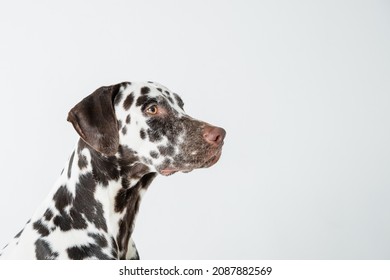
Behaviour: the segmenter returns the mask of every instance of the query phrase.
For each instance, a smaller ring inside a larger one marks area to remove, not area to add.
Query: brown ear
[[[67,120],[72,123],[75,129],[84,141],[97,151],[107,155],[113,155],[117,152],[119,145],[119,141],[118,126],[113,103],[116,95],[120,88],[121,84],[100,88],[85,98],[70,110]]]

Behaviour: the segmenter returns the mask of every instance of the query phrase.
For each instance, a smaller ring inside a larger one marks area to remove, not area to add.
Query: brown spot
[[[148,101],[148,99],[150,99],[148,96],[144,95],[140,96],[137,98],[136,106],[140,106],[144,104],[144,103]]]
[[[140,131],[140,135],[141,139],[145,139],[146,135],[145,131],[143,130],[145,129],[141,129]]]
[[[107,239],[101,234],[95,233],[88,233],[88,236],[92,237],[95,241],[98,246],[102,248],[107,247],[108,245]]]
[[[46,236],[50,234],[48,233],[50,233],[48,228],[43,224],[42,224],[41,220],[39,220],[34,223],[33,224],[33,228],[42,236]]]
[[[123,106],[125,110],[129,110],[129,109],[131,106],[134,100],[134,97],[133,92],[129,94],[126,98],[123,104]]]
[[[70,205],[73,201],[73,195],[70,193],[65,185],[59,187],[55,194],[54,193],[53,200],[55,201],[55,205],[56,207],[60,212],[63,211],[66,206]]]
[[[150,88],[148,87],[142,87],[141,90],[141,94],[144,94],[142,95],[147,94],[150,92]]]
[[[47,209],[44,214],[45,220],[49,221],[50,220],[52,219],[53,215],[52,211],[49,209]]]
[[[184,103],[182,99],[175,93],[173,94],[176,101],[178,105],[181,109],[184,109]]]
[[[175,149],[174,147],[170,145],[171,146],[158,146],[158,149],[162,156],[171,156],[175,153]]]
[[[103,253],[102,249],[97,245],[95,244],[88,244],[84,245],[71,247],[66,250],[68,255],[70,259],[77,260],[81,260],[85,259],[94,258],[102,260],[108,260],[113,258],[107,255],[108,254]]]
[[[156,159],[160,156],[159,155],[156,151],[151,151],[150,154],[151,157],[155,159]]]
[[[49,243],[49,242],[46,241],[42,239],[38,239],[35,243],[35,250],[36,258],[39,260],[52,260],[57,258],[59,254],[57,252],[53,252],[53,251]]]
[[[107,232],[107,225],[105,220],[104,215],[103,207],[101,203],[95,199],[94,195],[96,187],[96,182],[91,172],[80,176],[78,185],[76,183],[76,192],[75,199],[73,205],[73,209],[81,214],[90,222],[94,224],[97,229],[102,229]]]
[[[82,154],[79,154],[79,156],[78,165],[80,169],[86,168],[88,166],[88,162],[86,156]]]
[[[145,175],[141,178],[135,186],[129,189],[121,189],[118,193],[115,199],[115,211],[119,212],[126,211],[124,217],[119,222],[119,231],[116,238],[116,243],[118,244],[119,254],[119,259],[125,259],[127,251],[127,247],[131,235],[133,230],[136,215],[138,211],[141,198],[138,192],[142,189],[147,189],[150,184],[156,176],[158,174],[153,172]]]

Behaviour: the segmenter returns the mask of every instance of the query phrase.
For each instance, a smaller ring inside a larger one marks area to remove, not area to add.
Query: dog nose
[[[223,141],[225,137],[226,133],[226,132],[223,128],[207,125],[206,126],[204,129],[204,133],[203,136],[206,141],[211,144],[215,146],[220,146]]]

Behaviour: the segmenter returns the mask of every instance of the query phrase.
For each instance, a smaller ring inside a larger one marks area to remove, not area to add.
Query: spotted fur
[[[45,201],[25,226],[2,251],[0,258],[17,259],[139,259],[139,255],[131,237],[142,196],[153,180],[158,174],[169,175],[179,171],[188,172],[196,168],[209,167],[219,160],[226,131],[190,117],[184,112],[184,103],[180,97],[163,86],[153,82],[141,83],[124,82],[116,85],[100,88],[77,104],[69,113],[68,119],[81,137],[55,185]]]

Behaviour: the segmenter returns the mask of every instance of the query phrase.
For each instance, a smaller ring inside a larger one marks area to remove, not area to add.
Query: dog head
[[[104,156],[114,156],[121,157],[121,152],[124,148],[132,152],[134,160],[147,166],[152,170],[164,175],[170,175],[179,171],[188,172],[194,169],[209,167],[216,163],[220,157],[226,132],[221,128],[213,126],[205,122],[197,120],[187,115],[184,110],[184,103],[180,97],[163,86],[153,82],[141,83],[124,82],[113,86],[101,87],[81,101],[69,112],[68,119],[83,140],[92,148]]]

